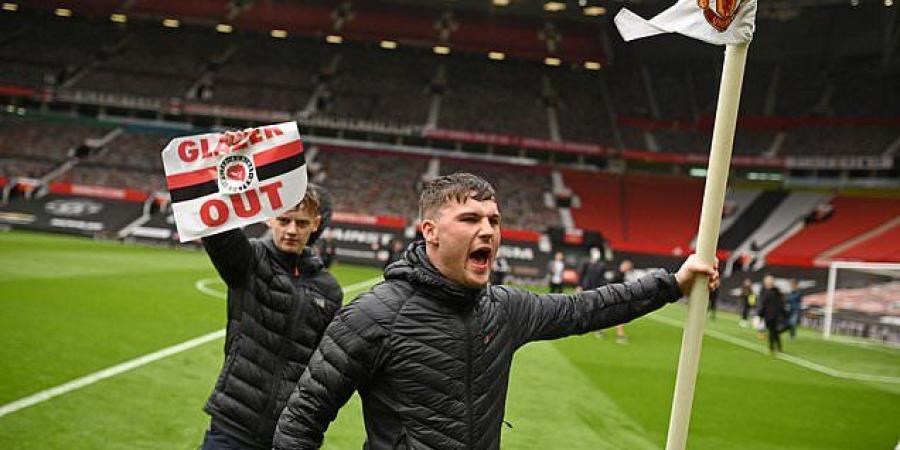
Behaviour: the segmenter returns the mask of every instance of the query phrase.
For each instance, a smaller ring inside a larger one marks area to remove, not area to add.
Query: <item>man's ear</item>
[[[312,226],[313,224],[313,232],[314,232],[318,231],[321,225],[322,221],[322,217],[321,215],[317,215],[313,221]]]
[[[436,229],[436,225],[434,221],[430,219],[427,219],[422,222],[421,227],[423,235],[425,239],[426,243],[433,245],[438,245],[439,241],[438,236]]]
[[[272,217],[268,217],[264,222],[267,227],[271,229],[276,218]]]

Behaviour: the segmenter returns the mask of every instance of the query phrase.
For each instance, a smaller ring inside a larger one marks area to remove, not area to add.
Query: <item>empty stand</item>
[[[73,149],[82,144],[88,138],[101,136],[109,129],[104,127],[87,126],[70,122],[42,121],[35,121],[8,115],[0,115],[0,155],[24,157],[45,160],[60,161],[69,157]]]
[[[735,255],[747,252],[753,252],[765,248],[773,243],[785,238],[792,232],[794,226],[802,222],[809,212],[821,204],[827,202],[831,195],[813,192],[791,192],[771,211],[763,222],[739,245],[735,249]]]
[[[794,129],[788,132],[780,154],[797,156],[820,155],[840,156],[845,155],[879,155],[885,152],[890,144],[900,136],[900,128],[894,127],[865,126],[859,127],[844,126],[838,127]]]
[[[580,199],[581,206],[577,208],[570,208],[576,227],[600,231],[612,246],[616,247],[625,241],[624,219],[622,215],[622,193],[624,176],[584,171],[566,170],[563,174],[566,185],[576,193]]]
[[[322,113],[329,116],[404,124],[424,125],[427,117],[430,103],[430,94],[429,85],[435,73],[438,62],[434,56],[388,50],[372,47],[368,48],[351,46],[343,46],[340,50],[341,58],[337,73],[330,86],[331,98],[328,109]]]
[[[161,172],[152,172],[126,169],[101,165],[79,164],[53,181],[72,183],[80,185],[99,186],[118,188],[128,188],[146,192],[165,191],[166,187],[165,180]]]
[[[27,177],[36,178],[45,174],[57,165],[56,163],[16,158],[0,158],[0,176],[8,179],[18,177]]]
[[[540,70],[531,64],[513,61],[493,61],[461,58],[448,59],[448,89],[443,97],[439,123],[440,128],[459,129],[493,133],[549,138],[549,128],[546,109],[541,99],[542,84]]]
[[[315,161],[320,164],[325,174],[323,184],[333,195],[336,211],[375,215],[399,216],[408,219],[417,217],[418,199],[417,186],[422,175],[425,171],[428,159],[392,153],[359,151],[340,147],[328,146],[320,146]]]
[[[561,136],[563,140],[581,142],[596,142],[608,145],[613,145],[612,132],[613,127],[607,109],[608,100],[603,94],[601,77],[592,72],[587,73],[580,71],[567,71],[553,76],[554,87],[559,91],[559,99],[557,110]]]
[[[229,58],[227,63],[216,72],[214,84],[204,100],[214,103],[255,108],[295,111],[303,108],[314,90],[319,72],[331,56],[331,50],[320,43],[315,43],[302,40],[276,40],[260,36],[248,36],[241,39],[233,55]]]
[[[839,196],[832,200],[833,213],[830,218],[822,222],[808,224],[803,230],[786,241],[771,253],[768,258],[771,261],[787,260],[792,261],[814,258],[833,247],[851,239],[899,216],[900,216],[900,199],[892,198],[864,198]],[[887,249],[897,245],[880,237],[876,239]],[[873,243],[862,245],[861,250],[865,252]],[[887,237],[893,235],[888,232]]]
[[[564,174],[567,186],[571,187],[581,200],[581,207],[571,210],[577,227],[600,231],[610,241],[614,248],[641,252],[669,254],[677,249],[687,252],[698,227],[703,186],[702,182],[690,178],[649,175],[630,175],[624,176],[567,171]]]
[[[743,210],[738,212],[738,216],[733,220],[731,225],[727,229],[723,226],[723,231],[719,240],[719,248],[723,249],[732,250],[737,248],[747,240],[769,217],[789,194],[787,191],[765,191],[755,197],[751,203],[747,204]]]
[[[114,166],[152,171],[163,173],[161,153],[168,143],[174,136],[174,134],[145,132],[124,131],[107,144],[100,155],[92,159],[98,162]]]
[[[878,234],[848,249],[833,256],[833,258],[838,259],[890,262],[900,262],[900,226],[895,225],[887,231]]]
[[[719,248],[725,248],[722,243],[722,237],[741,217],[749,207],[758,197],[763,192],[755,189],[733,189],[729,188],[726,193],[725,203],[723,209],[722,221],[720,225],[720,229]]]
[[[649,175],[630,175],[626,177],[624,206],[628,232],[627,239],[631,245],[649,249],[680,248],[687,251],[697,229],[702,201],[703,187],[702,180],[688,179],[681,177],[653,176]]]

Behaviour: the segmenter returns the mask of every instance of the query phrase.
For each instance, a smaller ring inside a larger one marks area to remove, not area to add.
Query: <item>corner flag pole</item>
[[[714,127],[697,242],[697,254],[702,261],[715,265],[715,257],[734,138],[741,90],[749,43],[726,46],[725,56]],[[666,450],[681,450],[685,448],[697,375],[709,296],[707,276],[696,278],[689,296],[688,316],[684,331],[668,433]]]

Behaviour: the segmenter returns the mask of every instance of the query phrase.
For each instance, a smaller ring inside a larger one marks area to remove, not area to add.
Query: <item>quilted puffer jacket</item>
[[[682,297],[674,276],[660,270],[630,283],[609,285],[576,295],[555,294],[541,295],[501,285],[469,290],[443,277],[428,260],[423,242],[412,243],[404,258],[385,269],[385,281],[339,311],[309,363],[280,418],[273,443],[275,449],[311,449],[320,447],[326,428],[355,389],[361,394],[367,438],[366,449],[499,449],[510,368],[514,351],[531,341],[553,339],[616,325],[636,318]]]
[[[343,294],[336,280],[310,248],[330,220],[330,204],[323,190],[322,225],[310,239],[302,254],[286,253],[278,249],[270,237],[259,239],[247,239],[241,230],[232,230],[204,238],[203,243],[216,269],[228,286],[225,361],[212,393],[203,409],[212,417],[211,426],[252,448],[270,449],[277,420],[328,325],[342,304]]]

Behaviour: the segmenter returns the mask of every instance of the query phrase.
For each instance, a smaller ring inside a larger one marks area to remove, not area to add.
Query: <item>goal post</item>
[[[835,308],[835,299],[837,290],[838,274],[840,270],[852,270],[877,273],[895,280],[900,280],[900,263],[873,262],[832,261],[829,266],[827,285],[826,302],[824,310],[823,329],[823,337],[830,340],[833,330],[833,319]]]

